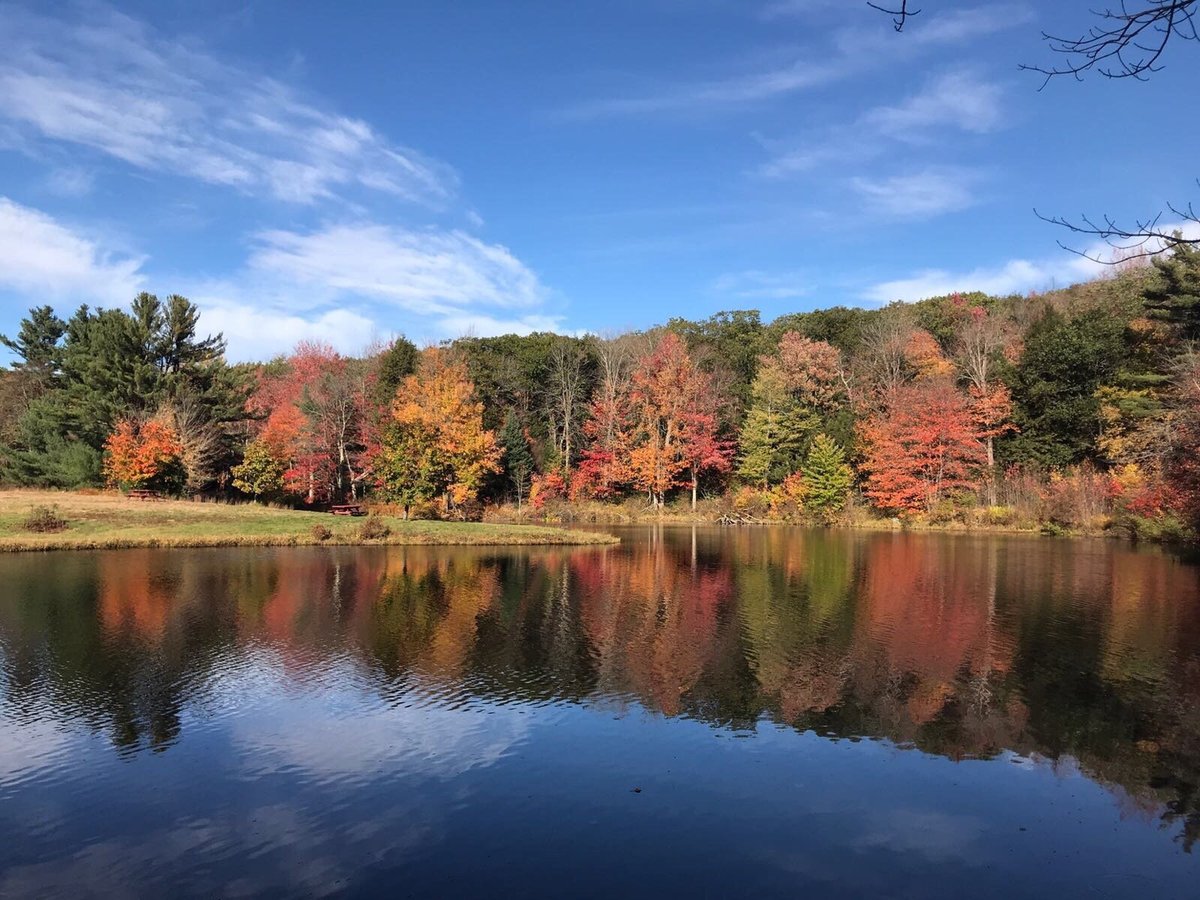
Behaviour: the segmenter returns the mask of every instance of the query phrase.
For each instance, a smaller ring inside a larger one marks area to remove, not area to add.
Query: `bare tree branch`
[[[1093,12],[1101,21],[1078,38],[1065,38],[1042,33],[1052,51],[1063,56],[1066,62],[1055,66],[1021,65],[1020,69],[1042,73],[1048,81],[1057,76],[1069,75],[1079,79],[1087,72],[1094,70],[1108,78],[1132,78],[1145,81],[1149,75],[1161,69],[1160,61],[1171,38],[1192,42],[1200,39],[1195,18],[1200,9],[1200,0],[1140,0],[1136,3],[1122,0],[1119,8]]]
[[[1055,77],[1069,75],[1080,81],[1087,72],[1095,71],[1107,78],[1144,80],[1162,68],[1161,60],[1170,40],[1200,42],[1200,0],[1120,0],[1119,5],[1092,11],[1098,22],[1077,38],[1064,38],[1042,32],[1051,50],[1062,57],[1060,64],[1048,66],[1021,64],[1020,69],[1043,74],[1042,89]],[[1191,201],[1184,205],[1171,205],[1153,217],[1123,226],[1107,215],[1100,221],[1084,216],[1076,221],[1034,212],[1041,219],[1075,233],[1097,237],[1116,251],[1111,258],[1101,259],[1093,252],[1077,250],[1058,242],[1064,249],[1100,263],[1113,265],[1169,251],[1177,247],[1200,245],[1200,237],[1188,237],[1178,230],[1181,224],[1200,224],[1200,215]],[[894,29],[901,31],[908,17],[920,11],[909,10],[906,0],[895,10],[867,1],[870,7],[893,16]],[[1175,219],[1163,225],[1167,211]]]
[[[890,9],[868,0],[867,5],[876,10],[892,16],[894,28],[898,32],[902,31],[908,19],[913,16],[920,14],[920,9],[909,10],[907,0],[900,0],[900,4],[898,9]]]

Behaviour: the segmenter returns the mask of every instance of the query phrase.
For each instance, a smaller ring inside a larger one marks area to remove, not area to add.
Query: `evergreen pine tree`
[[[805,506],[824,517],[829,517],[844,508],[853,480],[852,470],[846,461],[842,447],[822,432],[813,441],[802,470],[806,487]]]
[[[1158,277],[1147,284],[1144,302],[1150,316],[1169,322],[1178,327],[1183,338],[1188,341],[1200,338],[1200,246],[1180,244],[1169,253],[1153,258],[1153,265]]]
[[[527,492],[534,472],[535,462],[524,431],[514,411],[510,409],[507,414],[499,438],[502,451],[502,463],[505,474],[515,493],[519,510]]]

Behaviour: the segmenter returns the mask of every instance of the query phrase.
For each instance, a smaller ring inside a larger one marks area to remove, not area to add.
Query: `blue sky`
[[[399,331],[416,340],[546,329],[608,332],[729,309],[760,308],[765,317],[842,303],[868,305],[956,290],[1037,291],[1092,276],[1097,268],[1056,247],[1062,234],[1032,212],[1132,217],[1194,195],[1200,125],[1188,100],[1200,78],[1200,53],[1182,43],[1150,83],[1064,80],[1045,87],[1016,64],[1048,60],[1040,31],[1074,34],[1090,23],[1091,0],[1033,4],[931,0],[901,35],[859,0],[669,0],[297,3],[281,0],[0,3],[0,330],[11,333],[28,306],[125,305],[137,290],[186,294],[202,306],[204,327],[226,332],[233,359],[268,357],[303,339],[326,339],[349,353]]]

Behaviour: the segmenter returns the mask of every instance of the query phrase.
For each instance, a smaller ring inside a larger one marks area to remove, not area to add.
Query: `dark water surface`
[[[0,557],[0,896],[110,895],[667,896],[1200,897],[1200,567],[1170,554],[1099,542],[762,530],[628,530],[623,546],[603,549],[334,548],[70,553]]]

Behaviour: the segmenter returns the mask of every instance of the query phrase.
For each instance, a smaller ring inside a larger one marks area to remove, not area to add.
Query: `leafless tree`
[[[555,449],[561,456],[564,476],[569,474],[573,455],[582,422],[582,413],[585,401],[585,372],[588,356],[582,344],[569,338],[560,338],[552,347],[550,357],[550,368],[546,392],[547,406],[551,434]]]
[[[908,380],[910,368],[907,351],[915,329],[908,307],[889,306],[878,315],[863,332],[861,359],[865,368],[866,381],[875,388],[873,402],[880,402],[889,397]]]

